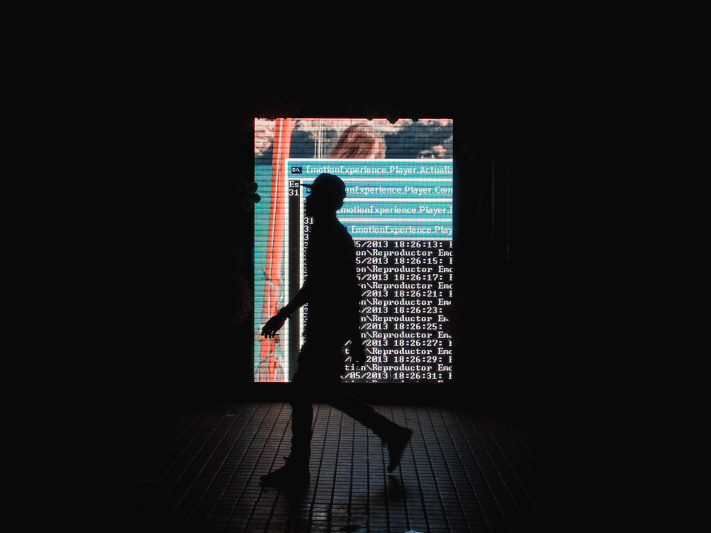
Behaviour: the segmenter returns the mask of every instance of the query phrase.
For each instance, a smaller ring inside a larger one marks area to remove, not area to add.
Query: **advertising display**
[[[286,382],[294,372],[308,310],[308,304],[295,312],[275,337],[260,336],[262,325],[295,295],[308,275],[305,259],[312,219],[304,213],[304,200],[311,190],[306,186],[323,173],[337,175],[346,185],[346,198],[336,217],[355,241],[356,268],[361,290],[360,328],[367,355],[366,364],[359,368],[350,362],[348,344],[344,349],[346,371],[341,380],[356,383],[445,383],[452,379],[453,347],[448,325],[452,308],[454,275],[453,252],[453,161],[452,156],[453,122],[448,119],[399,120],[393,123],[385,119],[283,119],[255,119],[255,178],[262,201],[255,207],[254,381],[259,382]]]

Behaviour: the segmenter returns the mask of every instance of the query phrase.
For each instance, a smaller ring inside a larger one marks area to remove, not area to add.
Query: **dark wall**
[[[589,217],[596,182],[588,149],[592,130],[583,126],[594,121],[595,105],[582,105],[577,88],[563,84],[555,72],[538,73],[538,82],[531,85],[529,69],[476,78],[465,72],[409,90],[397,84],[300,83],[297,89],[248,67],[214,68],[214,64],[190,61],[184,64],[139,65],[113,109],[117,122],[114,144],[118,213],[112,240],[112,274],[119,297],[113,329],[116,350],[114,380],[134,404],[178,399],[188,401],[237,397],[247,389],[251,376],[251,318],[241,321],[240,274],[250,275],[252,214],[240,207],[240,184],[253,181],[253,117],[320,116],[411,118],[452,117],[455,121],[456,220],[458,348],[454,399],[516,409],[568,410],[580,400],[591,381],[598,342],[589,332],[598,285],[599,240]]]

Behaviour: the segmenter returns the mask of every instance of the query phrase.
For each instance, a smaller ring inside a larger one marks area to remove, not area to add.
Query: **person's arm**
[[[307,280],[291,301],[285,306],[280,309],[278,313],[269,319],[264,326],[262,330],[262,335],[268,338],[275,336],[277,331],[282,327],[286,320],[291,314],[302,306],[308,301],[310,292],[309,288],[308,279]]]

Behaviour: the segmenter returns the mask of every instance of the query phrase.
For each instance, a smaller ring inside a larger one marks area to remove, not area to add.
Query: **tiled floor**
[[[129,521],[126,531],[217,531],[468,532],[573,531],[565,525],[571,489],[559,446],[539,430],[501,418],[462,409],[375,405],[375,409],[415,432],[399,468],[392,474],[386,473],[387,453],[377,437],[345,415],[325,404],[315,404],[310,486],[300,494],[287,494],[260,486],[259,476],[281,465],[290,448],[290,406],[283,403],[243,402],[167,410],[144,424],[132,438],[126,464],[129,486],[125,511]]]

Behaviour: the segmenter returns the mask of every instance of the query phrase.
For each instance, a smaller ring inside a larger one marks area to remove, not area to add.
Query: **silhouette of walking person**
[[[313,224],[306,254],[307,278],[293,299],[264,325],[261,334],[270,338],[284,325],[286,318],[304,304],[308,302],[308,314],[304,334],[305,339],[297,360],[297,368],[291,383],[292,433],[291,450],[284,466],[262,477],[263,484],[280,488],[291,488],[304,485],[310,480],[309,465],[311,446],[313,408],[312,403],[313,394],[317,393],[330,405],[347,414],[373,431],[388,449],[389,457],[388,471],[392,472],[398,465],[412,434],[412,430],[397,425],[343,389],[340,378],[345,372],[345,362],[342,350],[347,341],[351,341],[351,355],[356,366],[361,367],[366,359],[360,331],[359,308],[361,293],[356,274],[355,246],[352,238],[336,216],[346,196],[345,183],[335,175],[321,173],[311,185],[311,194],[306,198],[305,211],[307,216],[313,217]]]

